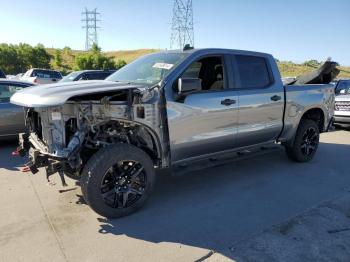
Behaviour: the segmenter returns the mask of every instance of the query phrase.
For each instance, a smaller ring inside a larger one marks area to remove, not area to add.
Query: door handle
[[[271,97],[272,102],[273,101],[277,101],[281,100],[281,96],[275,95]]]
[[[221,101],[221,104],[227,106],[231,105],[236,103],[236,100],[229,99],[225,99]]]

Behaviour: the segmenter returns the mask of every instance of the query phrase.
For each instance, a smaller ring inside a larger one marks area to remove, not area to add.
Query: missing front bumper
[[[28,161],[25,166],[29,168],[29,170],[35,175],[39,170],[37,169],[44,167],[46,172],[46,176],[49,182],[49,177],[57,172],[60,176],[63,186],[67,185],[64,178],[64,173],[68,168],[68,164],[66,159],[53,157],[47,154],[42,153],[43,149],[43,145],[40,144],[27,134],[22,132],[19,136],[19,147],[16,149],[20,156],[25,156],[28,152]]]

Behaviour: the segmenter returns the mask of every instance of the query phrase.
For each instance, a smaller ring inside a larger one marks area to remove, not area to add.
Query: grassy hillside
[[[315,69],[312,67],[301,64],[296,64],[291,62],[287,62],[281,61],[282,62],[278,62],[278,66],[281,73],[282,77],[294,76],[298,76],[302,74],[307,73]],[[339,68],[341,71],[339,75],[338,74],[338,78],[350,78],[350,67],[340,66]]]
[[[139,49],[137,50],[113,51],[108,52],[104,52],[106,55],[114,57],[115,60],[124,60],[128,63],[143,55],[159,51],[160,50],[154,49]],[[297,76],[311,71],[315,68],[300,64],[296,64],[296,63],[280,61],[278,64],[280,70],[283,77],[292,76]],[[75,56],[79,54],[84,52],[84,51],[65,49],[61,50],[63,63],[67,65],[71,68],[74,68],[74,62]],[[342,70],[338,78],[350,78],[350,67],[341,66],[340,69]],[[56,49],[48,48],[47,51],[54,57]],[[54,68],[56,67],[53,58],[51,63]]]

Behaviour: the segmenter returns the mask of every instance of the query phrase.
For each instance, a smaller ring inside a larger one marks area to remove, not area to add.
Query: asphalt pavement
[[[340,130],[321,135],[321,141],[318,152],[313,161],[303,164],[290,162],[282,149],[260,156],[174,177],[165,172],[158,173],[155,191],[143,209],[130,216],[113,220],[102,218],[89,209],[83,200],[79,186],[74,181],[67,179],[68,187],[62,188],[58,175],[51,178],[51,183],[47,183],[43,170],[35,175],[19,172],[24,160],[11,156],[11,151],[17,146],[13,142],[0,142],[0,261],[169,261],[201,261],[214,256],[221,260],[237,259],[233,246],[274,225],[279,224],[345,192],[350,189],[350,131]]]

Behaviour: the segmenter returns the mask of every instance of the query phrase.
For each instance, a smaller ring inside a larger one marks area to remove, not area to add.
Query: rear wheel
[[[302,119],[300,123],[293,143],[285,146],[286,152],[289,158],[297,162],[307,162],[311,160],[314,156],[317,150],[319,142],[319,129],[317,125],[314,121],[307,119]]]
[[[155,180],[155,174],[153,162],[145,152],[134,146],[126,144],[120,144],[107,147],[102,149],[92,156],[85,167],[82,173],[81,182],[82,190],[84,198],[89,205],[96,213],[109,218],[114,218],[124,216],[134,212],[138,209],[142,207],[145,202],[148,198],[153,188]]]

